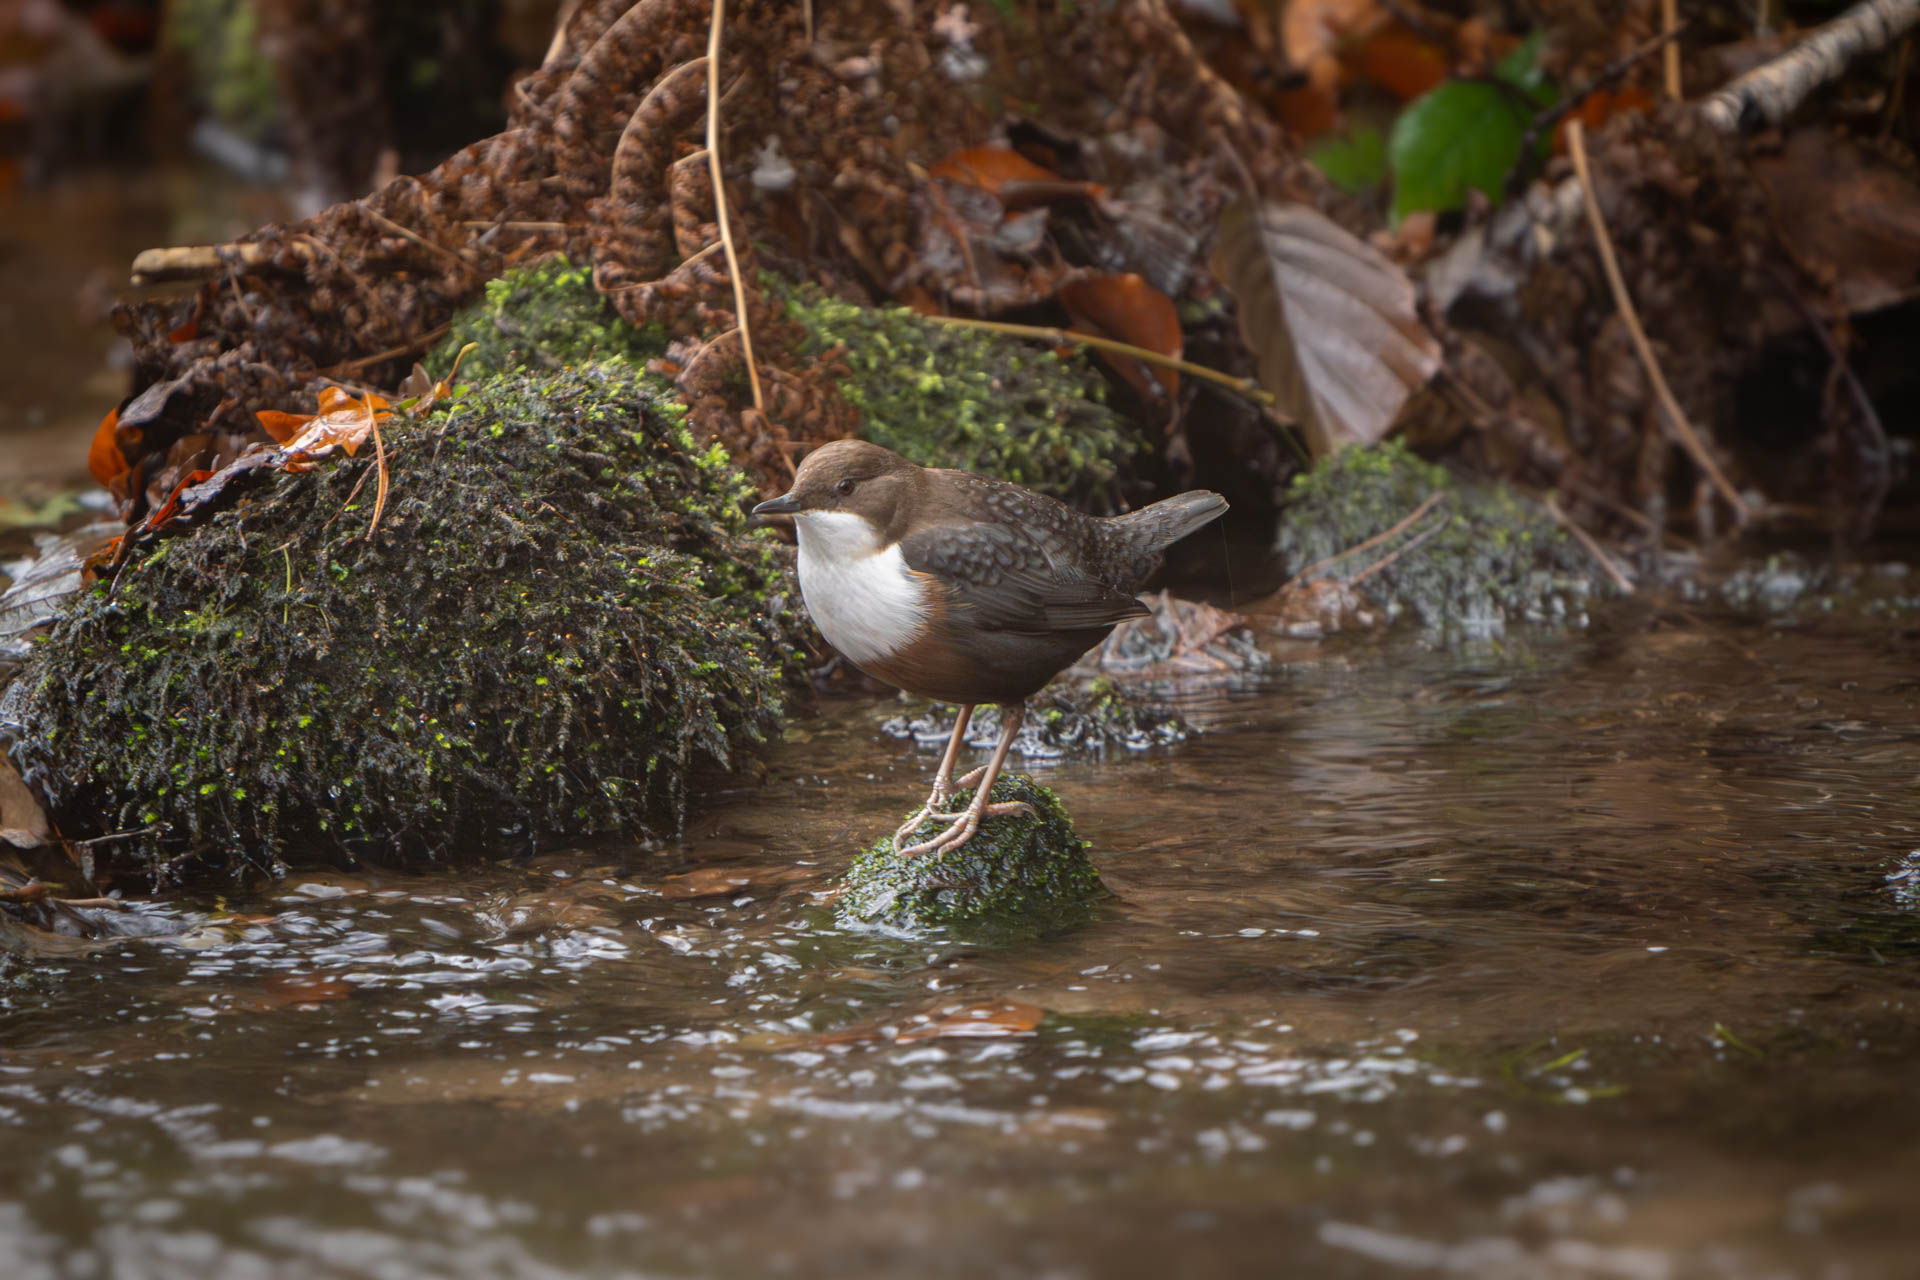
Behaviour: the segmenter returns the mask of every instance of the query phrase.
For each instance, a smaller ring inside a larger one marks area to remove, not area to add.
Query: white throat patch
[[[898,545],[884,545],[878,532],[864,516],[842,511],[810,511],[796,514],[800,585],[808,611],[826,639],[850,661],[860,664],[888,657],[918,637],[926,627],[929,611],[923,588],[906,565]]]

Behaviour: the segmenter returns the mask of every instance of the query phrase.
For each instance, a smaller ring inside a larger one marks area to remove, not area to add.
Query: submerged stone
[[[1185,741],[1194,731],[1178,711],[1125,690],[1103,677],[1081,685],[1058,681],[1029,700],[1028,711],[1009,751],[1012,757],[1049,760],[1072,756],[1103,758],[1110,752],[1141,751]],[[893,716],[881,724],[881,732],[898,739],[907,739],[932,752],[944,751],[957,718],[958,707],[935,701],[916,713]],[[988,751],[996,745],[1003,725],[1001,707],[979,706],[969,721],[965,744]]]
[[[748,487],[721,450],[698,448],[665,384],[616,363],[559,372],[491,378],[424,422],[395,417],[384,427],[389,491],[378,530],[369,529],[378,483],[371,449],[298,475],[264,469],[236,506],[159,545],[85,596],[42,643],[7,694],[15,756],[69,838],[115,835],[95,851],[108,870],[144,870],[157,883],[197,868],[280,868],[289,863],[477,857],[525,846],[534,837],[676,826],[696,767],[725,763],[772,727],[802,635],[784,547],[747,527]]]
[[[990,797],[994,803],[1026,802],[1035,814],[988,819],[971,841],[958,849],[903,858],[895,853],[891,835],[859,854],[848,869],[836,912],[843,923],[877,924],[906,929],[973,923],[1031,929],[1066,927],[1082,919],[1106,892],[1058,796],[1026,775],[1001,774]],[[910,842],[929,838],[945,825],[929,819],[908,838]],[[961,792],[951,806],[956,813],[972,800],[972,792]]]
[[[1294,479],[1286,493],[1274,551],[1289,573],[1299,573],[1360,545],[1414,515],[1429,497],[1439,499],[1404,531],[1369,551],[1339,559],[1319,572],[1330,579],[1349,580],[1386,561],[1358,586],[1392,621],[1407,616],[1428,630],[1446,634],[1488,634],[1518,622],[1585,626],[1589,605],[1616,592],[1588,553],[1538,506],[1503,486],[1462,482],[1441,467],[1421,460],[1398,441],[1371,448],[1345,449]]]

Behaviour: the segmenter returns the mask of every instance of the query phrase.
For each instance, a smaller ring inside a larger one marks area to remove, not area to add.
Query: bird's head
[[[893,542],[910,514],[918,477],[924,469],[881,446],[858,440],[840,440],[818,447],[801,462],[789,492],[753,507],[753,516],[791,514],[805,526],[845,525],[852,519],[863,520],[882,541]]]

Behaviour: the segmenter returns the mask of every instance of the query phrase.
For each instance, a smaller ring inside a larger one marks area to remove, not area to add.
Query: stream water
[[[1679,622],[1650,612],[1604,621],[1593,634],[1460,656],[1395,640],[1290,663],[1258,690],[1191,709],[1210,731],[1176,748],[1043,769],[1074,814],[1113,896],[1091,928],[1013,944],[838,929],[826,898],[837,870],[923,791],[932,758],[875,731],[892,704],[842,703],[797,726],[759,787],[705,796],[684,842],[567,850],[435,876],[324,875],[164,908],[187,932],[10,970],[0,985],[0,1265],[10,1277],[1034,1276],[1899,1277],[1917,1272],[1920,1114],[1920,680],[1915,629],[1895,613],[1793,625]]]

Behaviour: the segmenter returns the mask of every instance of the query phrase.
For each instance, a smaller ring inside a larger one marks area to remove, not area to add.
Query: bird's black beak
[[[755,517],[775,515],[790,515],[799,512],[801,508],[799,501],[790,493],[760,503],[753,508],[750,514]]]

